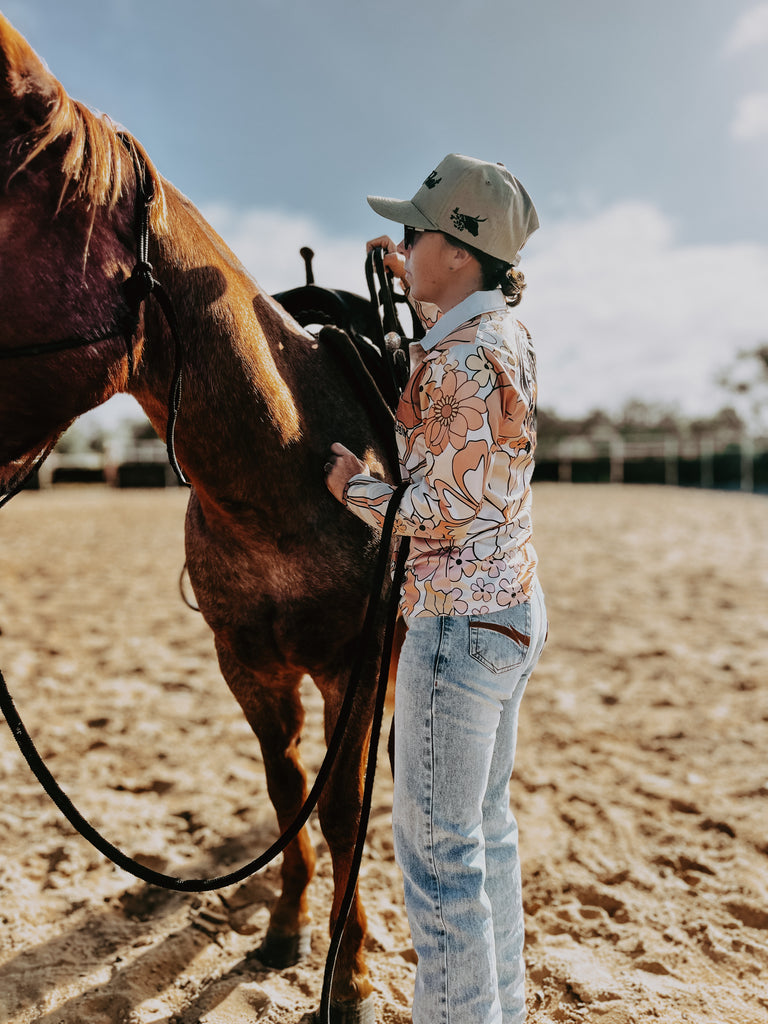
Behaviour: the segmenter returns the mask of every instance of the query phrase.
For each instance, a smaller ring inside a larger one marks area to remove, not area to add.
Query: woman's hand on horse
[[[342,444],[335,442],[331,447],[331,454],[324,467],[326,475],[325,481],[328,488],[337,500],[343,503],[345,487],[352,476],[360,474],[370,475],[369,467]]]
[[[405,255],[398,251],[398,247],[389,236],[383,235],[371,240],[366,243],[366,252],[369,252],[376,248],[382,248],[385,254],[383,260],[384,267],[390,270],[397,279],[404,280],[405,276]]]

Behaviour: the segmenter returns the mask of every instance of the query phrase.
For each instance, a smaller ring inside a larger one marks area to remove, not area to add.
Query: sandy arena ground
[[[633,487],[541,485],[536,489],[537,543],[550,612],[550,641],[523,705],[518,765],[511,792],[520,825],[527,918],[530,1022],[767,1024],[768,1004],[768,498],[748,495]],[[178,597],[185,495],[180,490],[120,492],[93,486],[22,494],[0,514],[0,666],[43,755],[77,806],[116,844],[165,871],[216,874],[256,856],[276,835],[254,740],[218,672],[208,628]],[[0,724],[0,1022],[19,1024],[296,1024],[318,1005],[327,940],[330,876],[328,855],[318,831],[319,871],[312,887],[313,945],[309,960],[282,972],[266,970],[250,953],[258,946],[276,886],[276,867],[220,894],[172,895],[133,881],[78,838],[31,776],[4,722]],[[390,836],[391,779],[383,750],[361,884],[370,920],[368,946],[380,1024],[409,1024],[414,961]],[[307,681],[308,719],[303,751],[311,773],[321,760],[320,702]]]

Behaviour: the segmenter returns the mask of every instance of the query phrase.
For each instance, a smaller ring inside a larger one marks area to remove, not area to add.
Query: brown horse
[[[134,395],[161,436],[165,436],[173,361],[173,339],[154,299],[145,301],[136,324],[124,286],[135,264],[138,175],[133,157],[145,164],[156,194],[150,208],[150,263],[174,303],[185,352],[184,395],[176,432],[178,459],[192,485],[186,520],[186,551],[190,577],[200,609],[212,629],[221,670],[260,742],[271,797],[281,829],[293,819],[308,789],[299,753],[303,716],[298,683],[309,673],[324,698],[326,737],[335,725],[367,599],[377,539],[328,494],[322,470],[331,442],[342,437],[385,476],[392,472],[381,424],[350,387],[339,361],[264,294],[192,204],[157,173],[137,142],[119,135],[112,122],[72,100],[13,27],[0,15],[0,350],[65,338],[82,339],[81,348],[0,361],[0,486],[7,486],[82,413],[121,391]],[[366,687],[319,806],[320,823],[332,856],[335,885],[331,922],[335,920],[348,873],[361,802],[361,756],[371,720],[372,696]],[[308,927],[306,889],[313,872],[314,854],[305,829],[284,852],[283,883],[259,957],[274,967],[293,962],[306,946]],[[349,1021],[370,1016],[372,988],[362,952],[366,915],[355,899],[342,942],[332,992],[332,1010]]]

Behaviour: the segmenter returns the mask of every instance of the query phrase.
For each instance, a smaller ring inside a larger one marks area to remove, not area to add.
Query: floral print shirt
[[[515,319],[500,290],[476,292],[439,318],[420,341],[425,356],[412,374],[399,403],[395,422],[402,480],[410,481],[395,519],[395,533],[412,538],[400,604],[405,619],[422,615],[472,615],[496,611],[529,600],[535,576],[537,558],[531,542],[531,479],[534,468],[536,388],[535,356],[528,331]],[[352,477],[344,494],[347,508],[370,525],[381,529],[393,486],[363,473]]]

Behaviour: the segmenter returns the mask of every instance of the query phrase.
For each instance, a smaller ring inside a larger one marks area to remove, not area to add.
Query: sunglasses
[[[403,230],[403,245],[406,250],[414,246],[417,236],[424,233],[428,233],[430,229],[421,229],[409,226],[410,225],[404,225]]]

